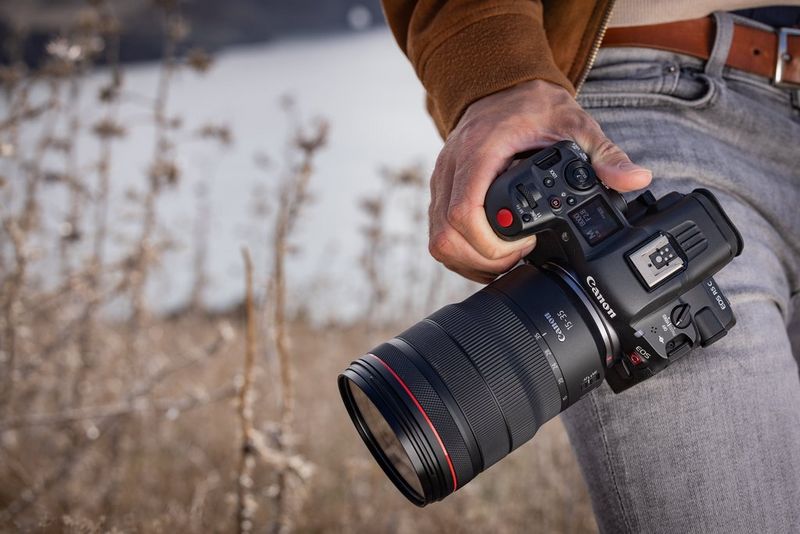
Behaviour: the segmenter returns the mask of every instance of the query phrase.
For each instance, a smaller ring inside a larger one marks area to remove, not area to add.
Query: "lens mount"
[[[586,293],[578,282],[573,273],[567,270],[561,266],[552,262],[548,262],[541,267],[542,270],[550,272],[560,277],[572,290],[574,294],[583,304],[585,309],[592,321],[595,327],[594,331],[599,334],[606,352],[606,363],[616,355],[621,352],[621,346],[618,335],[601,313],[593,301],[587,297]]]

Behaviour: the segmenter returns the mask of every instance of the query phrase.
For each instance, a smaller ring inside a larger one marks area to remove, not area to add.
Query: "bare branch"
[[[255,355],[256,335],[256,322],[253,289],[253,266],[249,250],[245,248],[242,251],[245,267],[245,297],[246,327],[243,378],[238,394],[238,413],[241,431],[241,442],[239,462],[237,472],[237,489],[236,526],[239,534],[250,532],[253,528],[253,512],[255,508],[255,501],[252,495],[253,473],[255,466],[253,439],[253,411],[252,407],[253,395],[252,387]]]

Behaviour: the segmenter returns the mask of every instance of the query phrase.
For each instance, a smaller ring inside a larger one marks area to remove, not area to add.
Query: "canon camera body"
[[[339,377],[339,390],[356,429],[385,473],[408,499],[421,506],[444,498],[529,439],[541,425],[606,381],[616,393],[655,375],[693,350],[717,342],[735,323],[734,313],[712,276],[742,251],[742,238],[712,193],[700,188],[688,194],[673,192],[657,200],[649,191],[628,202],[600,182],[585,153],[573,142],[565,141],[522,156],[490,186],[485,202],[486,216],[500,238],[511,240],[536,233],[537,245],[523,263],[462,302],[448,305],[354,361]]]
[[[485,201],[487,216],[497,235],[508,241],[537,233],[537,246],[526,261],[543,268],[563,269],[583,291],[595,309],[607,332],[605,360],[599,363],[600,368],[588,369],[580,379],[584,391],[604,375],[602,367],[613,368],[605,376],[615,393],[656,374],[698,346],[706,347],[723,337],[736,321],[730,305],[712,276],[742,251],[742,238],[711,192],[700,188],[686,195],[673,192],[657,200],[648,190],[629,203],[618,193],[600,183],[584,151],[575,142],[563,141],[519,161],[492,184]],[[550,344],[568,344],[573,325],[557,311],[546,316],[549,328],[543,328]]]

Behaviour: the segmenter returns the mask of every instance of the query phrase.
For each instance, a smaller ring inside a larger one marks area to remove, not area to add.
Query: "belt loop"
[[[732,42],[734,27],[732,16],[726,12],[717,11],[713,13],[716,29],[713,47],[709,58],[705,67],[705,72],[709,77],[720,78],[722,74]]]

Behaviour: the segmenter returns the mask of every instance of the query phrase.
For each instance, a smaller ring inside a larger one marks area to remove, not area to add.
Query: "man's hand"
[[[437,160],[431,180],[430,229],[429,249],[433,257],[450,269],[472,280],[485,283],[511,268],[535,247],[535,236],[512,242],[503,241],[495,235],[486,219],[483,205],[486,192],[494,179],[506,169],[515,154],[535,148],[544,147],[564,139],[573,139],[587,152],[600,179],[608,186],[622,192],[646,187],[652,178],[651,172],[632,163],[626,154],[606,137],[599,126],[563,87],[547,82],[538,80],[523,83],[501,92],[487,96],[471,104],[448,138]]]

